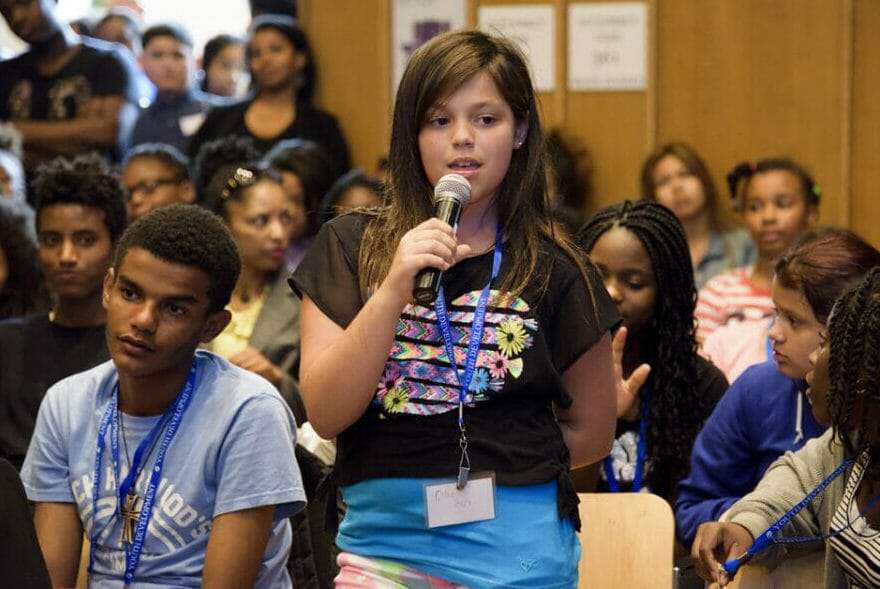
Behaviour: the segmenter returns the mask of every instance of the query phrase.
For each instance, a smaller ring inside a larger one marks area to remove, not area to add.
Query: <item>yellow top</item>
[[[232,314],[231,321],[226,327],[212,342],[210,348],[214,352],[227,359],[232,357],[245,349],[251,337],[255,325],[267,296],[269,289],[268,284],[258,299],[245,309],[236,311],[229,306],[226,307]]]

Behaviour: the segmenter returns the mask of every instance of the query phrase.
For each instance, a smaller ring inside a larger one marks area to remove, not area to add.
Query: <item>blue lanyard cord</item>
[[[876,494],[868,503],[864,509],[862,509],[856,517],[848,521],[842,528],[831,530],[827,533],[816,536],[801,536],[783,537],[775,539],[775,544],[786,544],[801,543],[817,541],[823,541],[835,537],[851,527],[857,521],[865,516],[880,500],[880,494]]]
[[[166,412],[156,423],[148,434],[141,442],[135,452],[126,477],[119,485],[117,498],[121,503],[127,497],[137,480],[142,469],[141,461],[148,457],[160,432],[164,427],[170,413]],[[112,437],[111,448],[114,471],[117,482],[120,475],[118,447],[119,431],[119,414],[118,409],[111,418],[111,433]]]
[[[195,386],[196,365],[194,361],[186,382],[174,402],[141,443],[135,453],[132,464],[125,479],[120,483],[119,457],[118,398],[118,383],[114,388],[111,400],[102,418],[98,431],[92,501],[93,513],[93,533],[91,537],[88,573],[94,573],[95,549],[100,532],[97,528],[97,506],[99,494],[104,443],[108,427],[111,429],[111,459],[118,487],[116,492],[117,506],[117,514],[121,513],[119,507],[134,486],[141,468],[140,462],[144,457],[145,449],[151,446],[167,422],[167,428],[159,448],[142,504],[132,544],[125,543],[126,561],[124,583],[127,587],[132,583],[142,550],[157,488],[160,482],[165,458],[168,448],[178,429],[184,413],[190,402]]]
[[[849,458],[840,465],[811,491],[807,495],[766,530],[756,538],[745,554],[727,561],[722,565],[724,569],[731,578],[742,564],[746,564],[756,553],[773,544],[801,542],[823,540],[824,536],[810,537],[801,537],[786,539],[782,538],[774,539],[775,535],[796,515],[852,464],[853,460]],[[835,532],[839,533],[842,529]]]
[[[482,339],[487,303],[491,287],[499,273],[502,257],[502,230],[500,222],[497,228],[493,258],[492,272],[489,280],[483,289],[478,300],[474,314],[469,339],[464,374],[458,369],[455,358],[453,339],[445,299],[445,294],[441,284],[434,305],[439,327],[449,361],[458,382],[459,397],[458,416],[458,423],[460,431],[460,444],[462,452],[459,468],[459,487],[463,487],[466,480],[466,471],[470,467],[467,455],[467,443],[464,420],[464,406],[467,401],[467,394],[476,368],[476,364]],[[465,469],[464,474],[465,479],[462,479],[462,469]]]
[[[646,438],[647,422],[650,400],[650,391],[646,389],[642,397],[642,403],[639,430],[640,434],[637,449],[636,465],[632,484],[630,490],[632,492],[639,492],[642,487],[646,462]],[[620,487],[615,474],[613,466],[613,457],[607,456],[603,461],[603,467],[610,492],[620,492]]]

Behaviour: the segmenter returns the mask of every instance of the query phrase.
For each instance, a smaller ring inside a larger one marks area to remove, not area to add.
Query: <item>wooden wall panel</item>
[[[649,0],[649,88],[643,92],[567,92],[567,9],[572,0],[544,0],[557,10],[557,90],[539,95],[546,127],[561,126],[590,150],[594,166],[595,206],[638,195],[638,175],[642,159],[655,145],[673,139],[687,140],[702,151],[724,195],[723,175],[738,160],[785,154],[807,164],[822,187],[821,221],[850,226],[880,243],[880,199],[874,197],[880,178],[877,156],[880,150],[880,39],[874,33],[880,25],[880,1],[864,0]],[[378,157],[385,153],[390,134],[391,92],[391,0],[301,0],[301,17],[312,39],[321,70],[317,103],[337,115],[350,142],[354,164],[372,170]],[[472,24],[481,5],[532,3],[527,0],[468,0],[467,11]]]
[[[300,2],[299,15],[312,43],[318,69],[318,88],[315,99],[316,104],[332,113],[338,118],[349,144],[353,165],[374,172],[379,157],[386,154],[390,137],[391,123],[391,29],[390,0],[308,0]]]
[[[871,241],[875,246],[880,247],[880,98],[880,37],[876,34],[880,26],[880,3],[875,0],[857,0],[855,8],[854,55],[852,140],[852,208],[851,227]]]
[[[794,0],[747,0],[729,1],[659,0],[657,18],[658,35],[657,118],[658,143],[680,138],[693,144],[705,157],[718,181],[736,161],[776,155],[788,155],[811,169],[824,192],[820,215],[823,222],[846,223],[848,128],[845,123],[849,115],[849,52],[845,46],[850,16],[846,1],[834,2]]]
[[[543,122],[547,131],[558,126],[589,150],[594,171],[592,179],[594,198],[590,204],[592,209],[621,199],[634,197],[637,193],[637,178],[641,155],[652,137],[653,119],[650,115],[653,109],[653,94],[650,90],[646,92],[567,92],[567,70],[568,0],[533,2],[526,0],[473,0],[472,21],[476,22],[477,6],[504,4],[552,4],[556,11],[556,89],[552,92],[541,92],[539,98]],[[653,8],[653,0],[646,3]]]

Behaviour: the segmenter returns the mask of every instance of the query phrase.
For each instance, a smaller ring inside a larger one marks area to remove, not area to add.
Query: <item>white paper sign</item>
[[[411,54],[421,45],[439,33],[462,28],[466,25],[466,11],[465,0],[395,0],[393,7],[393,68],[392,93],[396,93],[398,83]]]
[[[471,475],[463,489],[457,489],[455,481],[437,483],[425,485],[425,501],[427,524],[429,528],[493,519],[495,515],[495,493],[494,474],[490,472]]]
[[[573,91],[601,91],[642,90],[646,89],[647,49],[647,8],[644,2],[573,4],[569,7],[568,88]]]
[[[554,7],[550,5],[536,5],[532,6],[518,5],[511,6],[494,5],[480,7],[478,13],[478,25],[481,30],[493,34],[500,34],[517,41],[529,61],[536,90],[541,91],[553,91],[555,87],[555,63],[554,40],[556,36]]]

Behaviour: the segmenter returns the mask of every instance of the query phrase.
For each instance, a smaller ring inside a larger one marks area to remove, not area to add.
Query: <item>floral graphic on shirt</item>
[[[436,415],[457,409],[459,398],[458,376],[451,365],[433,307],[409,305],[402,312],[384,371],[376,388],[374,402],[385,414]],[[489,296],[481,341],[474,372],[465,396],[465,403],[469,405],[485,401],[502,392],[507,381],[521,377],[524,366],[522,354],[532,346],[538,329],[537,320],[530,316],[531,309],[523,299],[493,290]],[[456,298],[448,303],[449,324],[453,346],[455,368],[463,375],[475,309],[481,291],[470,291]]]
[[[475,396],[482,395],[489,387],[490,380],[488,371],[483,367],[475,369],[470,385],[469,390],[475,394]]]
[[[503,379],[509,368],[510,363],[507,356],[500,352],[494,352],[488,359],[489,364],[488,369],[492,377],[496,379]]]
[[[405,407],[409,400],[405,392],[399,389],[392,389],[383,397],[383,406],[386,412],[391,413],[399,413],[404,411]]]
[[[496,329],[497,334],[496,339],[500,350],[507,356],[514,356],[520,353],[527,344],[528,335],[523,326],[521,321],[517,321],[517,318],[512,318],[502,322]]]

